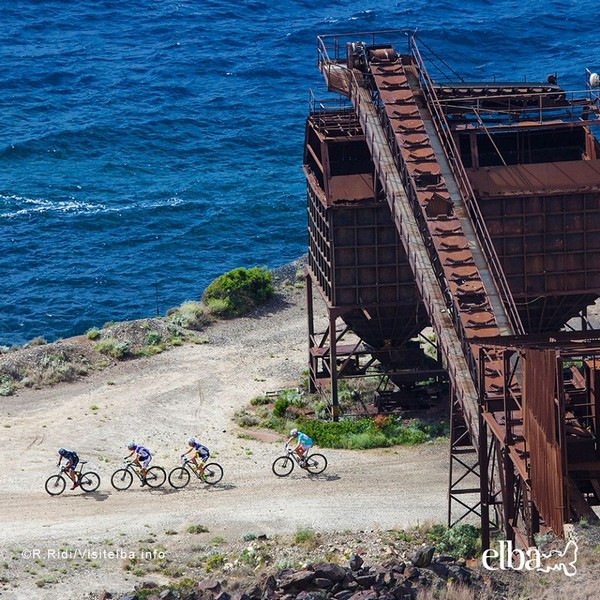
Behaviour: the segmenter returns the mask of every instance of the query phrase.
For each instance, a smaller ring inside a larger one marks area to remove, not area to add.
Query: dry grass
[[[433,588],[423,588],[419,589],[416,598],[419,600],[492,600],[499,597],[491,590],[473,589],[463,585],[448,582],[446,587],[441,589]]]

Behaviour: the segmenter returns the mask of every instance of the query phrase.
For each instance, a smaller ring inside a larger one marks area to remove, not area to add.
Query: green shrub
[[[196,534],[209,532],[209,530],[206,526],[197,524],[191,524],[193,525],[189,525],[186,529],[187,533]]]
[[[100,337],[100,331],[99,329],[94,327],[95,328],[90,328],[86,333],[86,337],[91,340],[94,340]]]
[[[99,352],[107,355],[113,358],[120,359],[124,358],[129,354],[130,342],[127,340],[120,341],[114,338],[108,338],[99,341],[95,345],[95,349]]]
[[[259,396],[254,398],[250,400],[250,405],[255,406],[260,406],[268,404],[271,402],[271,399],[265,396]]]
[[[213,298],[208,300],[207,301],[207,310],[210,315],[216,318],[227,317],[230,313],[230,304],[228,299]]]
[[[259,418],[251,413],[244,409],[239,409],[234,415],[233,419],[235,423],[241,427],[253,427],[259,424]]]
[[[265,267],[255,267],[248,269],[240,267],[222,275],[213,281],[205,290],[202,299],[207,305],[216,300],[223,301],[227,304],[221,306],[222,316],[227,317],[233,317],[243,315],[256,306],[264,302],[273,296],[275,292],[272,275]]]
[[[215,554],[208,557],[206,564],[205,569],[208,572],[214,569],[222,567],[225,563],[225,559],[223,555],[219,554]]]
[[[9,396],[15,393],[16,387],[9,377],[5,376],[0,378],[0,396]]]
[[[140,357],[148,357],[153,356],[164,351],[166,348],[165,344],[161,343],[149,345],[144,346],[135,352],[135,356]]]
[[[157,332],[151,331],[146,334],[145,338],[145,342],[146,344],[151,346],[160,344],[162,341],[162,336]]]
[[[294,539],[295,543],[299,545],[303,546],[308,549],[313,549],[318,545],[317,534],[313,529],[309,528],[299,528],[296,532]]]
[[[42,337],[36,337],[24,344],[24,348],[28,348],[38,346],[46,345],[47,341]]]
[[[201,330],[210,321],[210,317],[208,308],[204,303],[195,301],[186,301],[178,307],[174,309],[170,309],[167,314],[170,320],[183,328],[195,330]]]
[[[280,418],[285,416],[286,411],[290,404],[286,398],[279,398],[275,401],[273,411],[273,415]]]
[[[460,524],[450,528],[444,525],[438,524],[434,524],[425,536],[435,545],[438,552],[446,552],[458,557],[467,558],[472,558],[480,554],[481,550],[480,537],[480,530],[472,525],[468,524]]]

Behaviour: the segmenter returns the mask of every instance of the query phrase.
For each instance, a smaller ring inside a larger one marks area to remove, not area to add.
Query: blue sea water
[[[413,0],[409,2],[363,0],[316,2],[302,0],[225,2],[221,0],[0,0],[0,344],[22,343],[38,335],[51,339],[78,334],[107,321],[148,317],[199,296],[214,276],[238,266],[264,265],[272,269],[298,257],[306,251],[305,185],[301,169],[304,131],[309,89],[326,96],[316,64],[316,35],[417,27],[422,39],[455,70],[471,79],[542,79],[555,71],[565,87],[582,89],[585,68],[600,68],[595,4],[587,0],[536,2],[529,0]]]

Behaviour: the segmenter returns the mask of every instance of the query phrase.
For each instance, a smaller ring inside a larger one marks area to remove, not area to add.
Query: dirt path
[[[151,532],[155,542],[174,549],[186,544],[186,526],[203,523],[215,535],[237,540],[243,533],[289,533],[308,526],[318,531],[383,529],[445,519],[448,449],[443,445],[358,452],[325,450],[330,465],[323,476],[310,478],[296,470],[289,478],[279,479],[271,473],[271,463],[281,450],[280,443],[245,439],[231,420],[232,414],[259,393],[296,384],[306,364],[306,324],[300,293],[283,305],[279,304],[261,318],[250,318],[218,324],[207,331],[208,344],[182,346],[151,358],[122,363],[79,382],[0,399],[0,564],[1,598],[80,597],[85,590],[131,588],[135,578],[123,570],[122,560],[103,558],[91,560],[49,557],[48,550],[68,547],[77,550],[93,548],[137,550],[141,540]],[[140,489],[136,484],[126,492],[115,492],[110,485],[110,474],[120,466],[127,442],[133,439],[155,451],[154,463],[173,468],[189,434],[199,436],[226,470],[222,484],[210,489],[194,481],[185,491]],[[56,451],[60,446],[75,448],[103,478],[99,491],[89,495],[69,491],[55,499],[43,492],[44,480],[55,471]],[[41,550],[29,558],[27,551]]]

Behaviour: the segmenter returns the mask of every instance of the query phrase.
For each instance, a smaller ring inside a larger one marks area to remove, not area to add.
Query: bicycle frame
[[[79,461],[75,468],[73,470],[76,476],[77,481],[81,481],[82,471],[83,465],[87,463],[87,461]],[[60,465],[58,472],[59,475],[65,474],[69,478],[68,472],[67,465]]]
[[[306,460],[312,450],[312,447],[307,450],[301,457],[294,451],[294,449],[286,445],[286,450],[287,454],[293,458],[294,458],[295,462],[299,465],[302,460]]]
[[[127,469],[131,471],[135,474],[140,481],[142,481],[141,470],[141,468],[138,472],[138,468],[133,461],[125,461],[126,465],[125,469]]]
[[[198,479],[203,480],[205,480],[203,472],[202,474],[195,468],[193,467],[197,467],[201,465],[196,465],[193,461],[187,458],[183,458],[182,461],[182,466],[186,468],[194,474]]]

